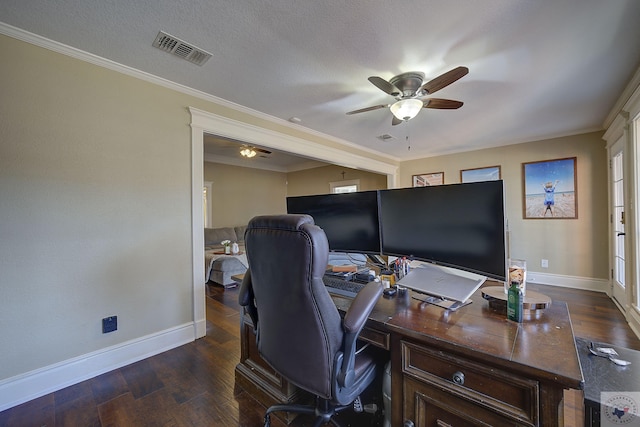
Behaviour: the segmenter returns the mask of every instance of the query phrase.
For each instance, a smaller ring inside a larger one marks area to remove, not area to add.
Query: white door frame
[[[314,142],[285,133],[235,120],[191,107],[187,108],[191,115],[191,153],[192,221],[193,309],[195,337],[200,338],[206,335],[206,319],[204,263],[203,202],[202,192],[204,169],[204,134],[209,133],[268,148],[291,153],[337,165],[379,173],[387,175],[387,188],[395,188],[399,180],[399,168],[397,164],[377,160]]]
[[[628,262],[629,246],[629,241],[626,237],[625,212],[628,216],[628,184],[627,159],[625,133],[607,147],[609,166],[609,226],[610,258],[609,262],[611,274],[610,295],[623,313],[627,312],[629,299],[627,295],[627,288],[630,284],[630,278]],[[624,264],[621,272],[618,261],[620,250],[623,254]],[[616,188],[618,180],[622,180],[622,188]],[[616,211],[616,206],[622,206],[622,212]],[[622,191],[621,198],[617,197],[618,191]],[[618,175],[616,180],[616,172],[623,172]],[[615,160],[621,155],[620,161]],[[617,279],[622,275],[622,280]]]

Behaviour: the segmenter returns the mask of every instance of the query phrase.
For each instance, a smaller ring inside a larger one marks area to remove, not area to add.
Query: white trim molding
[[[540,284],[593,291],[600,292],[609,294],[610,286],[610,281],[605,279],[560,275],[528,271],[527,274],[527,283]]]
[[[204,182],[204,129],[194,124],[192,119],[191,128],[191,170],[192,234],[192,261],[193,313],[194,332],[196,339],[206,336],[206,304],[205,291],[206,281],[204,270],[204,227],[202,190]]]
[[[0,381],[0,412],[53,392],[141,360],[194,341],[194,325],[188,323],[176,327],[106,348]]]
[[[640,312],[637,307],[632,307],[629,312],[629,314],[627,318],[628,319],[628,323],[630,327],[635,334],[636,336],[640,338]]]
[[[395,162],[387,162],[374,159],[340,149],[313,142],[307,139],[297,137],[281,132],[257,126],[194,108],[188,107],[192,117],[192,125],[204,129],[208,133],[270,148],[341,166],[394,176],[396,181],[399,167]]]
[[[191,115],[191,158],[192,238],[193,320],[195,337],[200,338],[206,334],[206,311],[204,265],[204,251],[202,186],[204,181],[204,132],[264,147],[271,148],[338,165],[356,169],[366,170],[387,175],[388,188],[393,188],[399,180],[399,168],[396,164],[388,163],[327,146],[281,132],[276,131],[245,123],[212,113],[190,107],[188,109]]]

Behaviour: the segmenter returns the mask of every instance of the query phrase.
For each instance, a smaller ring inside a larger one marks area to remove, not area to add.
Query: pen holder
[[[394,286],[396,281],[396,277],[393,270],[389,269],[385,269],[380,271],[380,277],[381,281],[385,281],[385,280],[389,282],[390,286]]]

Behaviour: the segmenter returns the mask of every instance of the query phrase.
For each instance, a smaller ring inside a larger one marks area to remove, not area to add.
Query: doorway
[[[193,317],[195,339],[206,335],[206,318],[204,264],[204,232],[203,204],[204,134],[209,133],[236,140],[302,156],[334,164],[336,159],[340,159],[340,163],[346,167],[370,171],[387,175],[387,188],[395,188],[399,177],[398,166],[394,163],[377,160],[327,146],[277,131],[242,122],[191,107],[187,108],[191,116],[191,164],[192,168],[191,185],[192,219]],[[286,126],[278,121],[277,125]]]
[[[612,297],[623,312],[626,312],[627,302],[626,279],[627,275],[626,258],[625,210],[625,161],[624,138],[620,137],[609,149],[610,175],[611,193],[610,204],[611,221],[610,234],[611,256]]]

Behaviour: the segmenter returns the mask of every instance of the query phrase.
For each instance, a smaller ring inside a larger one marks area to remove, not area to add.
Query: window
[[[348,193],[355,192],[359,191],[359,180],[348,180],[346,181],[330,182],[330,193]]]

